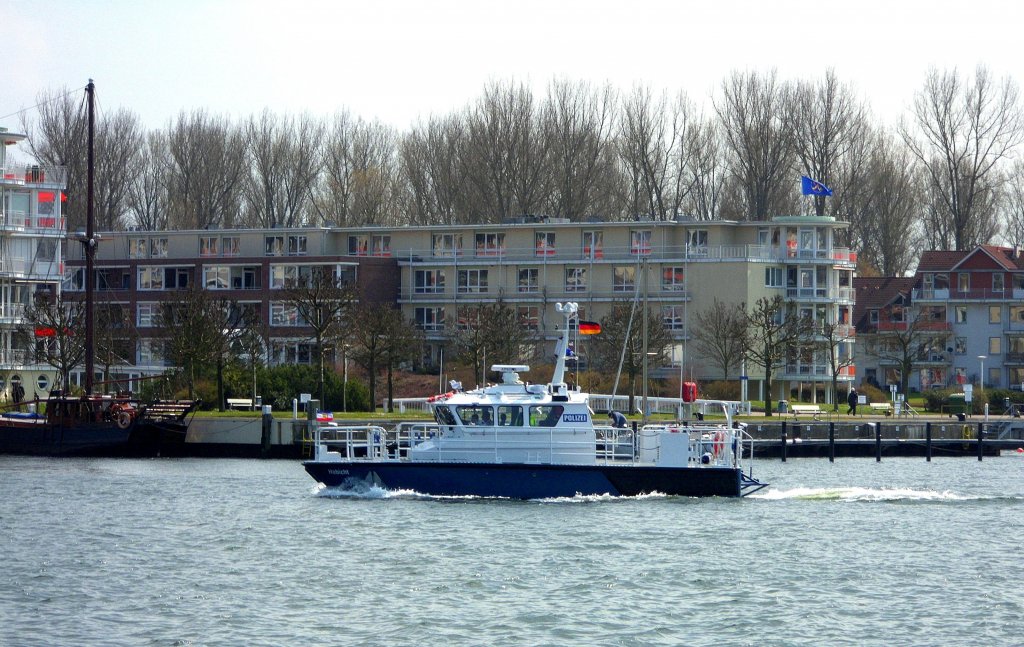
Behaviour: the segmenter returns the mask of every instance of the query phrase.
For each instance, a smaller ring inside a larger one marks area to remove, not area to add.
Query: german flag
[[[579,334],[584,335],[588,335],[599,334],[601,331],[601,327],[599,323],[580,320],[579,323]]]

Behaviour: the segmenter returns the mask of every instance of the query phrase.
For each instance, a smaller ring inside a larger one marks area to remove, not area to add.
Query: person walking
[[[856,416],[856,410],[858,402],[858,396],[857,392],[855,388],[851,388],[848,396],[847,401],[849,406],[847,414]]]

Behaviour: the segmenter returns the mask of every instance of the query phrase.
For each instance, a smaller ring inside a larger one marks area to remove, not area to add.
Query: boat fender
[[[705,452],[701,457],[700,459],[701,463],[706,465],[711,463],[712,457],[711,453]]]

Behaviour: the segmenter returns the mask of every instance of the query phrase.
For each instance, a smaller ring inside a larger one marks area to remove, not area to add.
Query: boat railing
[[[742,455],[742,431],[720,423],[698,421],[694,422],[687,422],[682,423],[660,424],[650,424],[640,428],[639,433],[654,435],[655,449],[657,449],[657,441],[658,435],[665,432],[672,433],[686,433],[689,437],[689,454],[695,466],[706,467],[739,467]]]

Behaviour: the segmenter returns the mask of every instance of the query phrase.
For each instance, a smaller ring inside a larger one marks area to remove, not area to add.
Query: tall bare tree
[[[778,81],[776,71],[764,74],[734,72],[722,83],[722,96],[714,102],[726,143],[732,157],[731,166],[745,200],[747,220],[764,221],[776,214],[790,212],[793,203],[792,194],[784,184],[790,179],[793,167],[792,139],[785,131],[785,104],[788,94],[786,88]]]
[[[44,292],[36,295],[34,301],[25,311],[26,324],[20,331],[24,337],[35,340],[33,362],[50,365],[55,368],[60,380],[54,387],[69,389],[71,371],[82,363],[86,350],[84,335],[85,310],[84,303],[76,300],[65,300],[62,296]]]
[[[689,125],[684,134],[683,146],[687,149],[686,156],[689,161],[686,182],[689,188],[688,195],[683,203],[685,212],[700,221],[719,219],[725,183],[728,172],[720,130],[716,122],[703,118]]]
[[[621,373],[625,373],[629,390],[629,409],[634,412],[638,378],[642,375],[645,360],[649,369],[656,368],[664,363],[667,351],[673,343],[673,339],[665,327],[659,314],[650,309],[646,314],[641,306],[634,309],[632,302],[620,302],[613,304],[611,312],[600,321],[601,333],[594,338],[596,367],[612,375],[618,375],[621,361]],[[644,356],[643,319],[646,315],[648,337],[645,345],[650,356]],[[617,383],[613,388],[618,389]]]
[[[168,145],[171,162],[168,169],[169,213],[169,225],[175,229],[202,229],[212,227],[232,227],[239,212],[244,167],[245,141],[242,131],[225,118],[212,116],[200,110],[189,114],[182,112],[170,127],[168,134]]]
[[[995,193],[999,190],[999,169],[1024,137],[1024,122],[1017,83],[1009,77],[996,81],[986,67],[978,65],[972,78],[965,78],[955,69],[941,72],[936,69],[930,71],[923,87],[915,97],[913,107],[913,125],[901,124],[900,133],[910,149],[927,171],[929,191],[932,198],[933,232],[939,224],[944,234],[941,240],[932,241],[934,247],[962,251],[989,241],[997,231],[993,206]]]
[[[840,83],[834,70],[830,68],[820,82],[797,81],[784,105],[786,129],[792,138],[792,146],[803,173],[835,189],[839,163],[866,133],[867,127],[866,109],[854,96],[852,89]],[[816,216],[826,216],[826,195],[817,195],[812,198]]]
[[[766,297],[760,298],[749,311],[741,305],[748,324],[746,357],[762,369],[766,387],[765,411],[767,416],[771,416],[773,411],[772,388],[772,378],[776,370],[782,367],[788,354],[805,346],[812,332],[812,322],[806,317],[800,317],[794,309],[790,308],[779,294],[770,298]]]
[[[313,204],[319,221],[351,226],[374,225],[393,225],[401,222],[397,209],[399,198],[397,176],[397,135],[393,129],[376,122],[370,123],[354,118],[346,111],[337,114],[330,129],[325,135],[323,169],[314,197]]]
[[[1024,247],[1024,161],[1017,160],[1009,170],[1000,201],[1005,227],[1004,237],[1010,245],[1019,248]]]
[[[568,81],[553,81],[549,87],[543,113],[544,125],[550,147],[551,181],[548,202],[552,215],[578,221],[599,211],[608,204],[608,194],[614,172],[609,163],[610,136],[615,110],[615,93],[609,85],[596,89],[585,83],[572,83]]]
[[[401,172],[405,182],[407,208],[410,224],[455,224],[467,217],[469,196],[465,186],[468,169],[464,161],[468,138],[466,126],[462,117],[456,114],[445,117],[432,117],[424,124],[417,124],[401,141],[400,148]]]
[[[137,114],[121,109],[103,114],[98,127],[95,149],[95,226],[100,230],[112,231],[124,228],[130,222],[131,189],[134,179],[131,174],[141,153],[144,137],[142,126]]]
[[[697,351],[707,360],[721,370],[723,379],[728,381],[732,368],[738,368],[743,358],[747,343],[747,319],[742,311],[715,298],[712,305],[696,314],[696,325],[691,330]]]
[[[486,87],[483,95],[470,110],[467,117],[469,139],[464,160],[468,170],[467,178],[473,190],[473,203],[467,216],[470,222],[500,222],[512,216],[538,213],[548,192],[550,146],[543,127],[540,112],[530,91],[525,85],[495,83]]]
[[[472,366],[475,378],[481,385],[486,381],[487,358],[496,363],[516,363],[521,361],[536,348],[536,336],[521,323],[514,307],[499,299],[496,303],[466,308],[460,312],[459,326],[453,337],[455,353],[458,361]]]
[[[333,266],[314,266],[308,275],[287,280],[280,300],[295,310],[299,321],[312,329],[312,339],[319,367],[318,383],[320,402],[325,403],[324,379],[328,354],[344,341],[348,328],[352,305],[355,299],[352,286],[346,284],[343,278],[336,274]]]
[[[928,360],[930,355],[944,352],[949,336],[945,321],[931,317],[932,309],[910,306],[908,300],[901,298],[879,311],[879,321],[877,338],[868,347],[868,352],[882,362],[896,366],[900,374],[900,392],[907,395],[910,377],[915,367]]]
[[[833,411],[838,411],[840,400],[838,390],[838,380],[842,373],[849,367],[854,366],[853,347],[851,343],[852,327],[847,323],[836,321],[817,322],[817,337],[819,349],[824,355],[829,370],[833,400]]]
[[[44,165],[64,167],[66,174],[66,193],[69,199],[63,208],[70,232],[85,229],[86,208],[87,125],[83,93],[69,91],[66,87],[55,91],[43,91],[36,97],[38,121],[30,120],[28,111],[22,114],[22,126],[28,136],[29,149],[33,156]]]
[[[258,116],[250,117],[245,126],[247,146],[248,168],[245,185],[246,202],[249,208],[248,221],[250,225],[260,227],[293,227],[308,224],[310,202],[321,164],[321,146],[325,130],[324,125],[308,115],[295,118],[287,116],[280,117],[265,110]]]
[[[168,192],[169,170],[171,162],[166,132],[158,131],[150,131],[145,138],[129,172],[132,178],[127,197],[131,223],[147,231],[159,231],[169,229],[169,197]]]

